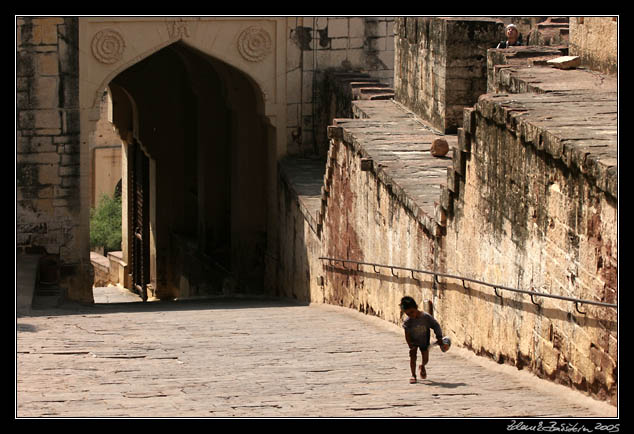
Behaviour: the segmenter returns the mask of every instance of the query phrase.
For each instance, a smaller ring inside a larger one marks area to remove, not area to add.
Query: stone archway
[[[285,153],[284,134],[277,134],[285,119],[282,82],[276,74],[276,20],[255,21],[214,19],[189,21],[110,19],[80,19],[80,40],[91,47],[80,51],[81,144],[83,149],[93,133],[99,101],[93,97],[109,84],[122,103],[123,112],[114,114],[115,124],[127,145],[138,144],[149,158],[149,204],[150,270],[148,292],[150,297],[167,298],[214,293],[241,284],[241,290],[261,291],[264,269],[264,259],[273,218],[276,191],[274,183],[277,159]],[[130,242],[134,231],[124,229],[124,255],[130,259]],[[209,43],[208,37],[218,31],[222,26],[224,42]],[[82,155],[82,168],[89,167]]]

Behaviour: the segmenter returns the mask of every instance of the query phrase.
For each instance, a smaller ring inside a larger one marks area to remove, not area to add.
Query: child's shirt
[[[434,330],[437,339],[442,339],[442,331],[438,322],[430,314],[423,312],[416,318],[407,317],[403,323],[403,328],[409,333],[411,345],[427,348],[430,343],[430,329]]]

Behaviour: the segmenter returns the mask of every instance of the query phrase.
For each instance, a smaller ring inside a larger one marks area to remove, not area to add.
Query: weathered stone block
[[[17,154],[16,161],[19,164],[59,164],[59,155],[55,152],[37,152],[35,153],[27,153]]]
[[[350,17],[348,25],[348,32],[347,37],[364,37],[366,34],[366,25],[364,17]],[[368,28],[368,35],[372,35],[372,29]],[[382,36],[380,35],[373,35],[376,36]]]
[[[348,28],[348,18],[328,18],[328,37],[332,38],[343,37],[347,37],[349,29]]]
[[[36,70],[35,60],[32,54],[28,52],[22,51],[18,51],[16,58],[16,75],[19,77],[29,77],[34,75]]]
[[[547,64],[554,67],[558,69],[572,69],[580,66],[581,62],[581,58],[578,56],[564,56],[549,60],[548,59]]]
[[[464,128],[458,128],[457,134],[458,138],[458,150],[464,152],[470,152],[471,148],[471,136],[470,134],[466,132]]]
[[[63,112],[62,133],[66,135],[78,134],[80,130],[80,117],[79,110],[71,109],[73,110],[66,110]]]
[[[57,52],[52,52],[50,53],[41,53],[37,55],[37,72],[41,75],[58,75],[59,71],[59,60]]]
[[[49,18],[34,18],[32,21],[33,28],[32,29],[32,41],[34,45],[45,44],[53,45],[57,43],[57,24],[63,24],[63,18],[53,17]]]
[[[456,178],[455,171],[452,167],[448,167],[447,170],[447,187],[450,191],[455,193],[457,191],[458,187],[458,182]]]
[[[41,184],[59,184],[61,180],[59,175],[57,172],[57,167],[53,165],[39,165],[38,176],[38,182]]]
[[[63,176],[61,179],[61,184],[60,182],[61,187],[66,188],[76,189],[76,191],[78,191],[80,187],[81,183],[78,174],[72,174],[69,176]]]
[[[455,172],[459,174],[464,176],[465,174],[465,170],[466,162],[465,153],[461,151],[457,150],[457,151],[453,153],[453,168]]]
[[[61,117],[58,110],[23,110],[18,112],[18,126],[23,129],[56,129],[60,127],[61,123]]]
[[[58,79],[55,77],[39,77],[30,95],[31,108],[55,108],[59,106],[59,102]],[[47,129],[53,124],[45,123]]]
[[[66,166],[60,166],[58,170],[58,172],[59,176],[64,177],[75,177],[79,176],[79,165],[68,165]]]

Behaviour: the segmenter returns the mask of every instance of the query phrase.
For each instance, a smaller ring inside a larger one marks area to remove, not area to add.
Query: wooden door
[[[132,230],[132,283],[134,291],[142,297],[143,301],[147,301],[147,286],[150,281],[149,256],[149,159],[144,153],[139,144],[135,142],[131,145],[130,155],[132,160],[131,182],[130,207],[131,211],[130,226]]]

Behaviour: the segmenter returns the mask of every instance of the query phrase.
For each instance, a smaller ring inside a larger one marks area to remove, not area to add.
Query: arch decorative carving
[[[170,39],[177,39],[186,37],[190,37],[190,33],[189,28],[186,22],[180,21],[171,21],[166,23]]]
[[[100,62],[106,64],[114,64],[122,58],[125,47],[125,42],[121,34],[114,30],[110,29],[105,29],[96,33],[93,38],[91,44],[92,55]]]
[[[255,26],[251,26],[242,31],[238,37],[237,48],[242,57],[248,61],[253,62],[259,62],[272,52],[272,42],[271,37],[268,32],[260,27]]]

